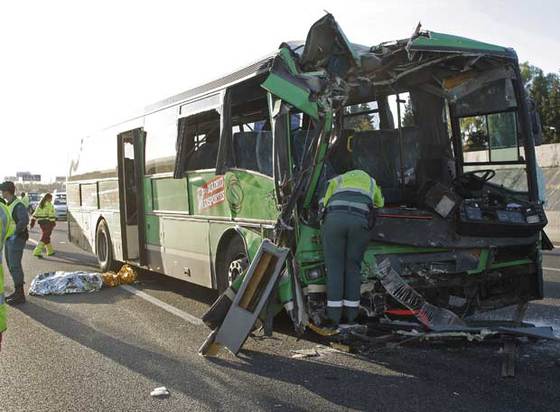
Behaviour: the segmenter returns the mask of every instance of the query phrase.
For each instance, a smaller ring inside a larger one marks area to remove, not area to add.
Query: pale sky
[[[417,0],[413,1],[353,0],[211,1],[184,1],[98,0],[94,1],[21,0],[1,2],[0,12],[0,137],[2,144],[0,163],[0,179],[17,171],[40,173],[48,177],[66,174],[69,150],[85,135],[121,120],[146,105],[225,74],[276,49],[282,41],[304,39],[311,24],[328,11],[334,15],[351,42],[371,45],[387,40],[409,37],[419,20],[425,29],[459,35],[515,48],[521,61],[527,60],[547,72],[560,71],[560,40],[558,24],[560,2],[555,0],[485,0],[459,1]]]

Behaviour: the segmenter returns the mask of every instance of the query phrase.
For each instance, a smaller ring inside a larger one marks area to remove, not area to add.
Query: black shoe
[[[18,287],[13,294],[9,295],[6,299],[7,304],[12,306],[25,303],[26,300],[24,291],[23,287]]]

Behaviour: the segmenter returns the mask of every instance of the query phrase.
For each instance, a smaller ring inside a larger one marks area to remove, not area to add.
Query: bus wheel
[[[219,273],[218,285],[218,289],[220,293],[224,291],[228,287],[245,271],[248,266],[248,259],[244,244],[242,240],[239,236],[235,236],[229,243],[225,251]]]
[[[101,271],[105,272],[110,271],[114,267],[115,263],[113,257],[112,245],[108,228],[106,222],[102,219],[97,228],[96,235],[96,253],[99,264]]]

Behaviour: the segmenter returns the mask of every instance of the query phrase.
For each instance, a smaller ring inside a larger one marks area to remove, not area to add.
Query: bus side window
[[[220,120],[220,116],[216,110],[211,110],[205,112],[179,119],[177,146],[178,153],[175,177],[181,177],[187,171],[210,169],[215,169],[219,144]]]
[[[272,156],[273,150],[271,125],[268,116],[268,111],[267,104],[265,99],[260,99],[255,101],[233,107],[232,112],[233,123],[232,134],[233,152],[234,164],[236,168],[258,172],[268,176],[272,176]]]

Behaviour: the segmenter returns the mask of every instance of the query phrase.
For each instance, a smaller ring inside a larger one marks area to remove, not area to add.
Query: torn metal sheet
[[[377,266],[381,275],[380,279],[382,284],[390,295],[402,304],[414,312],[415,317],[423,324],[431,329],[435,329],[449,325],[464,325],[464,321],[455,314],[449,310],[435,306],[427,302],[424,297],[417,292],[404,281],[393,267],[395,260],[392,258],[386,258]]]
[[[313,24],[308,33],[301,59],[301,63],[306,71],[312,71],[320,69],[325,69],[334,75],[342,77],[346,75],[350,69],[359,65],[360,60],[358,55],[331,14],[326,14],[325,16]]]
[[[281,272],[289,252],[287,248],[278,248],[271,241],[265,240],[261,243],[258,251],[249,268],[225,318],[216,333],[212,332],[209,342],[205,342],[204,347],[209,348],[217,345],[227,347],[234,355],[238,352],[250,333],[258,317],[268,300]]]

